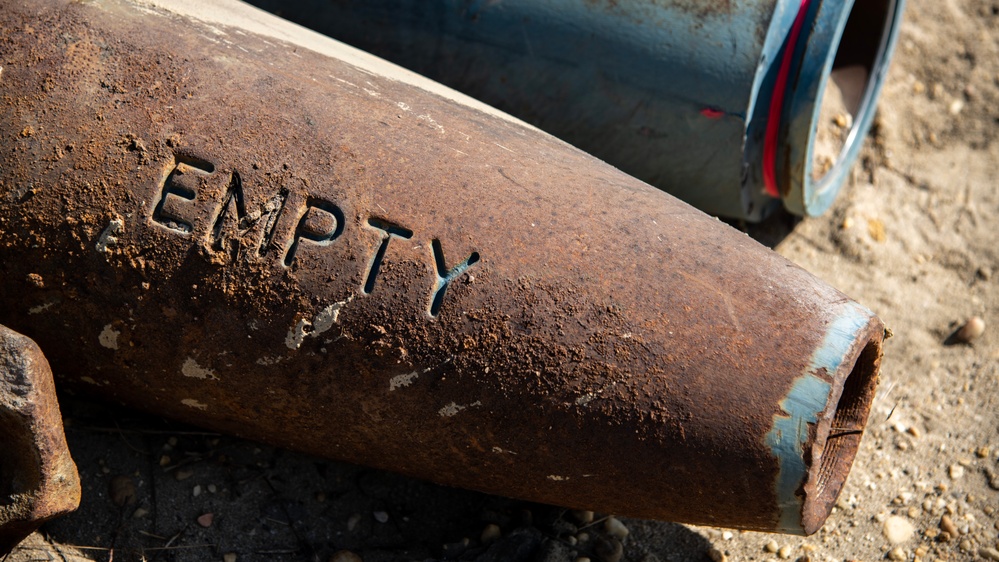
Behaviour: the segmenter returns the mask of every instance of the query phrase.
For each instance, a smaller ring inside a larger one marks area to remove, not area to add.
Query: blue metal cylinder
[[[290,4],[276,0],[250,0],[253,4],[397,63],[496,106],[708,212],[757,221],[780,203],[797,215],[818,215],[829,207],[856,157],[874,114],[876,102],[897,35],[904,0],[606,0],[306,0]],[[854,78],[849,91],[834,90],[840,113],[823,112],[822,102],[839,72]],[[817,142],[826,127],[832,129],[833,142]]]

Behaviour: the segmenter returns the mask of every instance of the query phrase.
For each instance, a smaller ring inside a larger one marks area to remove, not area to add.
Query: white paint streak
[[[285,340],[285,344],[289,349],[296,350],[299,348],[307,335],[306,330],[312,327],[312,323],[305,319],[300,319],[295,326],[290,329]]]
[[[465,406],[461,406],[455,403],[456,402],[452,402],[447,405],[443,407],[439,411],[439,415],[442,417],[451,417],[455,415],[466,408]]]
[[[466,406],[459,405],[453,401],[440,409],[438,413],[442,417],[452,417],[456,415],[460,412],[468,408],[473,407],[481,406],[481,401],[477,401]]]
[[[569,480],[569,477],[557,475],[552,474],[554,475],[549,475],[546,477],[550,480],[555,481],[565,481]]]
[[[91,384],[96,386],[100,386],[100,384],[92,378],[88,376],[82,376],[81,375],[80,380],[86,383]]]
[[[304,318],[299,320],[289,331],[284,342],[289,349],[295,350],[299,349],[301,345],[307,337],[316,337],[332,328],[338,321],[340,312],[342,308],[353,300],[354,296],[352,295],[345,300],[334,303],[322,310],[310,321]]]
[[[120,335],[120,331],[114,330],[112,324],[107,324],[98,337],[99,342],[103,347],[114,350],[119,350],[118,341],[118,336]]]
[[[444,127],[437,122],[428,114],[427,114],[417,116],[418,119],[427,121],[430,125],[432,127],[439,131],[442,134],[446,133]]]
[[[214,370],[200,366],[192,357],[187,357],[181,368],[182,374],[187,377],[205,380],[219,380],[219,377],[215,374]]]
[[[511,450],[505,450],[497,446],[493,446],[491,450],[492,450],[493,453],[500,454],[507,454],[516,455],[519,454]]]
[[[390,391],[394,391],[398,388],[410,386],[415,379],[420,375],[415,371],[410,373],[398,375],[390,379]]]
[[[338,323],[339,314],[342,308],[353,300],[354,296],[352,295],[345,300],[335,303],[327,307],[318,313],[313,320],[314,331],[310,335],[315,337],[329,330],[334,325]]]
[[[189,407],[204,411],[206,411],[208,408],[207,404],[202,403],[195,399],[188,398],[181,400],[181,403]]]
[[[99,238],[96,245],[96,250],[100,253],[107,253],[110,246],[115,245],[118,241],[118,236],[124,233],[125,229],[124,220],[119,216],[116,217],[110,221],[108,225],[102,233]]]
[[[55,300],[48,302],[38,306],[33,307],[28,310],[29,314],[38,314],[43,312],[55,305],[59,301]]]

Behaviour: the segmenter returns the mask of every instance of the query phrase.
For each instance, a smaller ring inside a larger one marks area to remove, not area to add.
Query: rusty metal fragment
[[[117,402],[244,437],[453,485],[560,505],[660,519],[796,533],[814,533],[830,511],[858,448],[877,379],[884,327],[872,313],[815,277],[722,223],[529,126],[406,71],[236,2],[0,1],[0,263],[0,320],[40,341],[64,384]]]
[[[19,542],[46,521],[75,510],[79,504],[81,491],[78,475],[66,444],[51,371],[38,346],[28,338],[0,325],[0,556],[7,553]]]

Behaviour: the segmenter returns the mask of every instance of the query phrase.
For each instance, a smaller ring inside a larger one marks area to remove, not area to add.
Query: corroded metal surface
[[[27,337],[0,326],[0,557],[9,552],[12,547],[46,521],[75,510],[80,502],[80,484],[76,468],[67,449],[51,371],[38,346]]]
[[[856,452],[877,379],[883,326],[869,311],[741,233],[535,129],[472,104],[398,69],[238,5],[213,1],[197,20],[171,11],[112,0],[92,4],[5,1],[0,30],[0,257],[7,270],[0,282],[0,319],[39,340],[65,385],[213,429],[453,485],[556,504],[647,517],[754,529],[812,533],[827,516]],[[220,12],[243,17],[243,30],[212,21]]]
[[[709,213],[757,221],[781,205],[796,215],[820,215],[830,206],[857,158],[874,115],[875,106],[902,19],[903,0],[832,1],[792,0],[517,0],[490,1],[448,0],[247,0],[257,6],[402,65],[500,108]],[[827,155],[818,131],[828,128],[830,118],[820,116],[819,106],[827,88],[846,67],[872,78],[857,85],[857,105],[849,108],[852,126],[841,151]],[[813,169],[813,154],[822,154],[828,159]]]

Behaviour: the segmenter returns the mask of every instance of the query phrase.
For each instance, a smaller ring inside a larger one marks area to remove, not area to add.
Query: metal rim
[[[898,35],[904,0],[886,0],[880,3],[823,2],[817,7],[809,35],[802,43],[795,80],[788,85],[794,90],[784,116],[783,146],[788,147],[782,158],[778,155],[778,165],[788,182],[788,188],[784,190],[783,201],[786,208],[796,214],[814,216],[822,214],[833,202],[858,155],[876,112],[876,106]],[[861,14],[857,10],[868,10],[881,8],[878,40],[873,49],[861,47],[858,57],[865,57],[868,76],[860,102],[855,110],[852,126],[831,168],[817,181],[812,179],[814,148],[825,88],[839,56],[853,45],[853,30],[864,23],[867,13]]]

